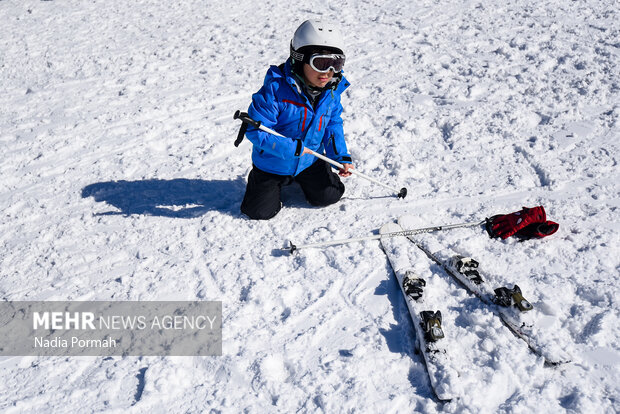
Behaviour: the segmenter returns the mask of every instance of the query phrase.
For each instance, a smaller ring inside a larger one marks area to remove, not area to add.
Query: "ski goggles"
[[[345,55],[341,54],[316,54],[311,56],[308,62],[312,69],[318,72],[322,73],[326,73],[332,70],[336,73],[342,72],[344,66],[345,60]]]

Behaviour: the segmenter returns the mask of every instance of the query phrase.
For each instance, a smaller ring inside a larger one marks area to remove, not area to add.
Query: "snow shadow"
[[[382,280],[380,284],[375,290],[375,295],[385,295],[389,300],[395,320],[398,324],[390,324],[388,329],[380,329],[380,333],[385,337],[387,347],[391,352],[412,355],[414,349],[412,345],[415,341],[414,329],[409,316],[406,303],[396,280],[395,276],[387,280]]]
[[[375,290],[374,295],[385,295],[388,299],[391,305],[394,318],[397,324],[390,324],[388,329],[379,328],[379,331],[384,337],[389,350],[394,353],[409,355],[415,361],[419,361],[423,362],[420,355],[415,355],[415,346],[416,340],[414,330],[405,299],[397,282],[394,273],[390,270],[390,278],[386,280],[382,280],[379,286]],[[408,379],[413,387],[417,389],[421,386],[426,386],[430,388],[430,384],[424,384],[418,375],[409,375]]]
[[[82,189],[82,198],[92,197],[98,202],[104,202],[120,210],[101,213],[97,215],[113,215],[117,214],[128,215],[136,214],[177,218],[193,218],[198,217],[210,211],[217,211],[235,216],[240,216],[239,208],[245,189],[245,180],[241,176],[235,180],[219,180],[181,179],[163,180],[153,179],[138,181],[113,181],[90,184]]]

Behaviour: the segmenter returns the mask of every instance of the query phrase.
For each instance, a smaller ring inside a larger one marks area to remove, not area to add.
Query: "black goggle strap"
[[[336,53],[306,53],[306,54],[295,51],[291,46],[290,56],[294,59],[301,62],[306,63],[310,63],[310,60],[314,57],[329,57],[340,58],[345,59],[345,55]]]
[[[297,61],[304,61],[304,54],[302,53],[297,52],[293,50],[292,51],[292,47],[291,47],[291,51],[290,53],[291,57]]]

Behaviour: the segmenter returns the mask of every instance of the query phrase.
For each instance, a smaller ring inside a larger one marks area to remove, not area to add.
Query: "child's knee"
[[[280,202],[276,205],[272,206],[249,206],[242,204],[241,208],[241,212],[251,219],[256,220],[268,220],[274,217],[278,214],[281,209],[282,204]]]
[[[327,187],[322,191],[315,194],[308,200],[312,205],[317,206],[327,206],[335,203],[339,201],[344,193],[344,185],[340,184],[342,185],[336,186],[331,186]]]

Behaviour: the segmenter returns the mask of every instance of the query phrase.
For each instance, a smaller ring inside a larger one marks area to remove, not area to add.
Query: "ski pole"
[[[291,242],[289,247],[280,248],[281,250],[289,252],[291,254],[301,249],[323,247],[345,244],[370,240],[375,240],[386,237],[408,236],[458,228],[473,227],[479,226],[485,224],[486,220],[478,222],[470,222],[464,223],[413,229],[368,236],[330,241],[322,242],[300,245],[296,245]]]
[[[261,124],[261,122],[253,120],[247,113],[243,113],[237,110],[234,115],[234,119],[240,119],[242,122],[247,123],[263,131],[283,138],[288,138],[283,135]],[[350,172],[381,186],[395,192],[398,198],[405,198],[407,194],[407,190],[405,187],[398,189],[385,184],[373,178],[354,169],[351,169]],[[308,149],[312,155],[341,169],[345,169],[343,165],[312,150]],[[237,145],[238,139],[235,144]]]

